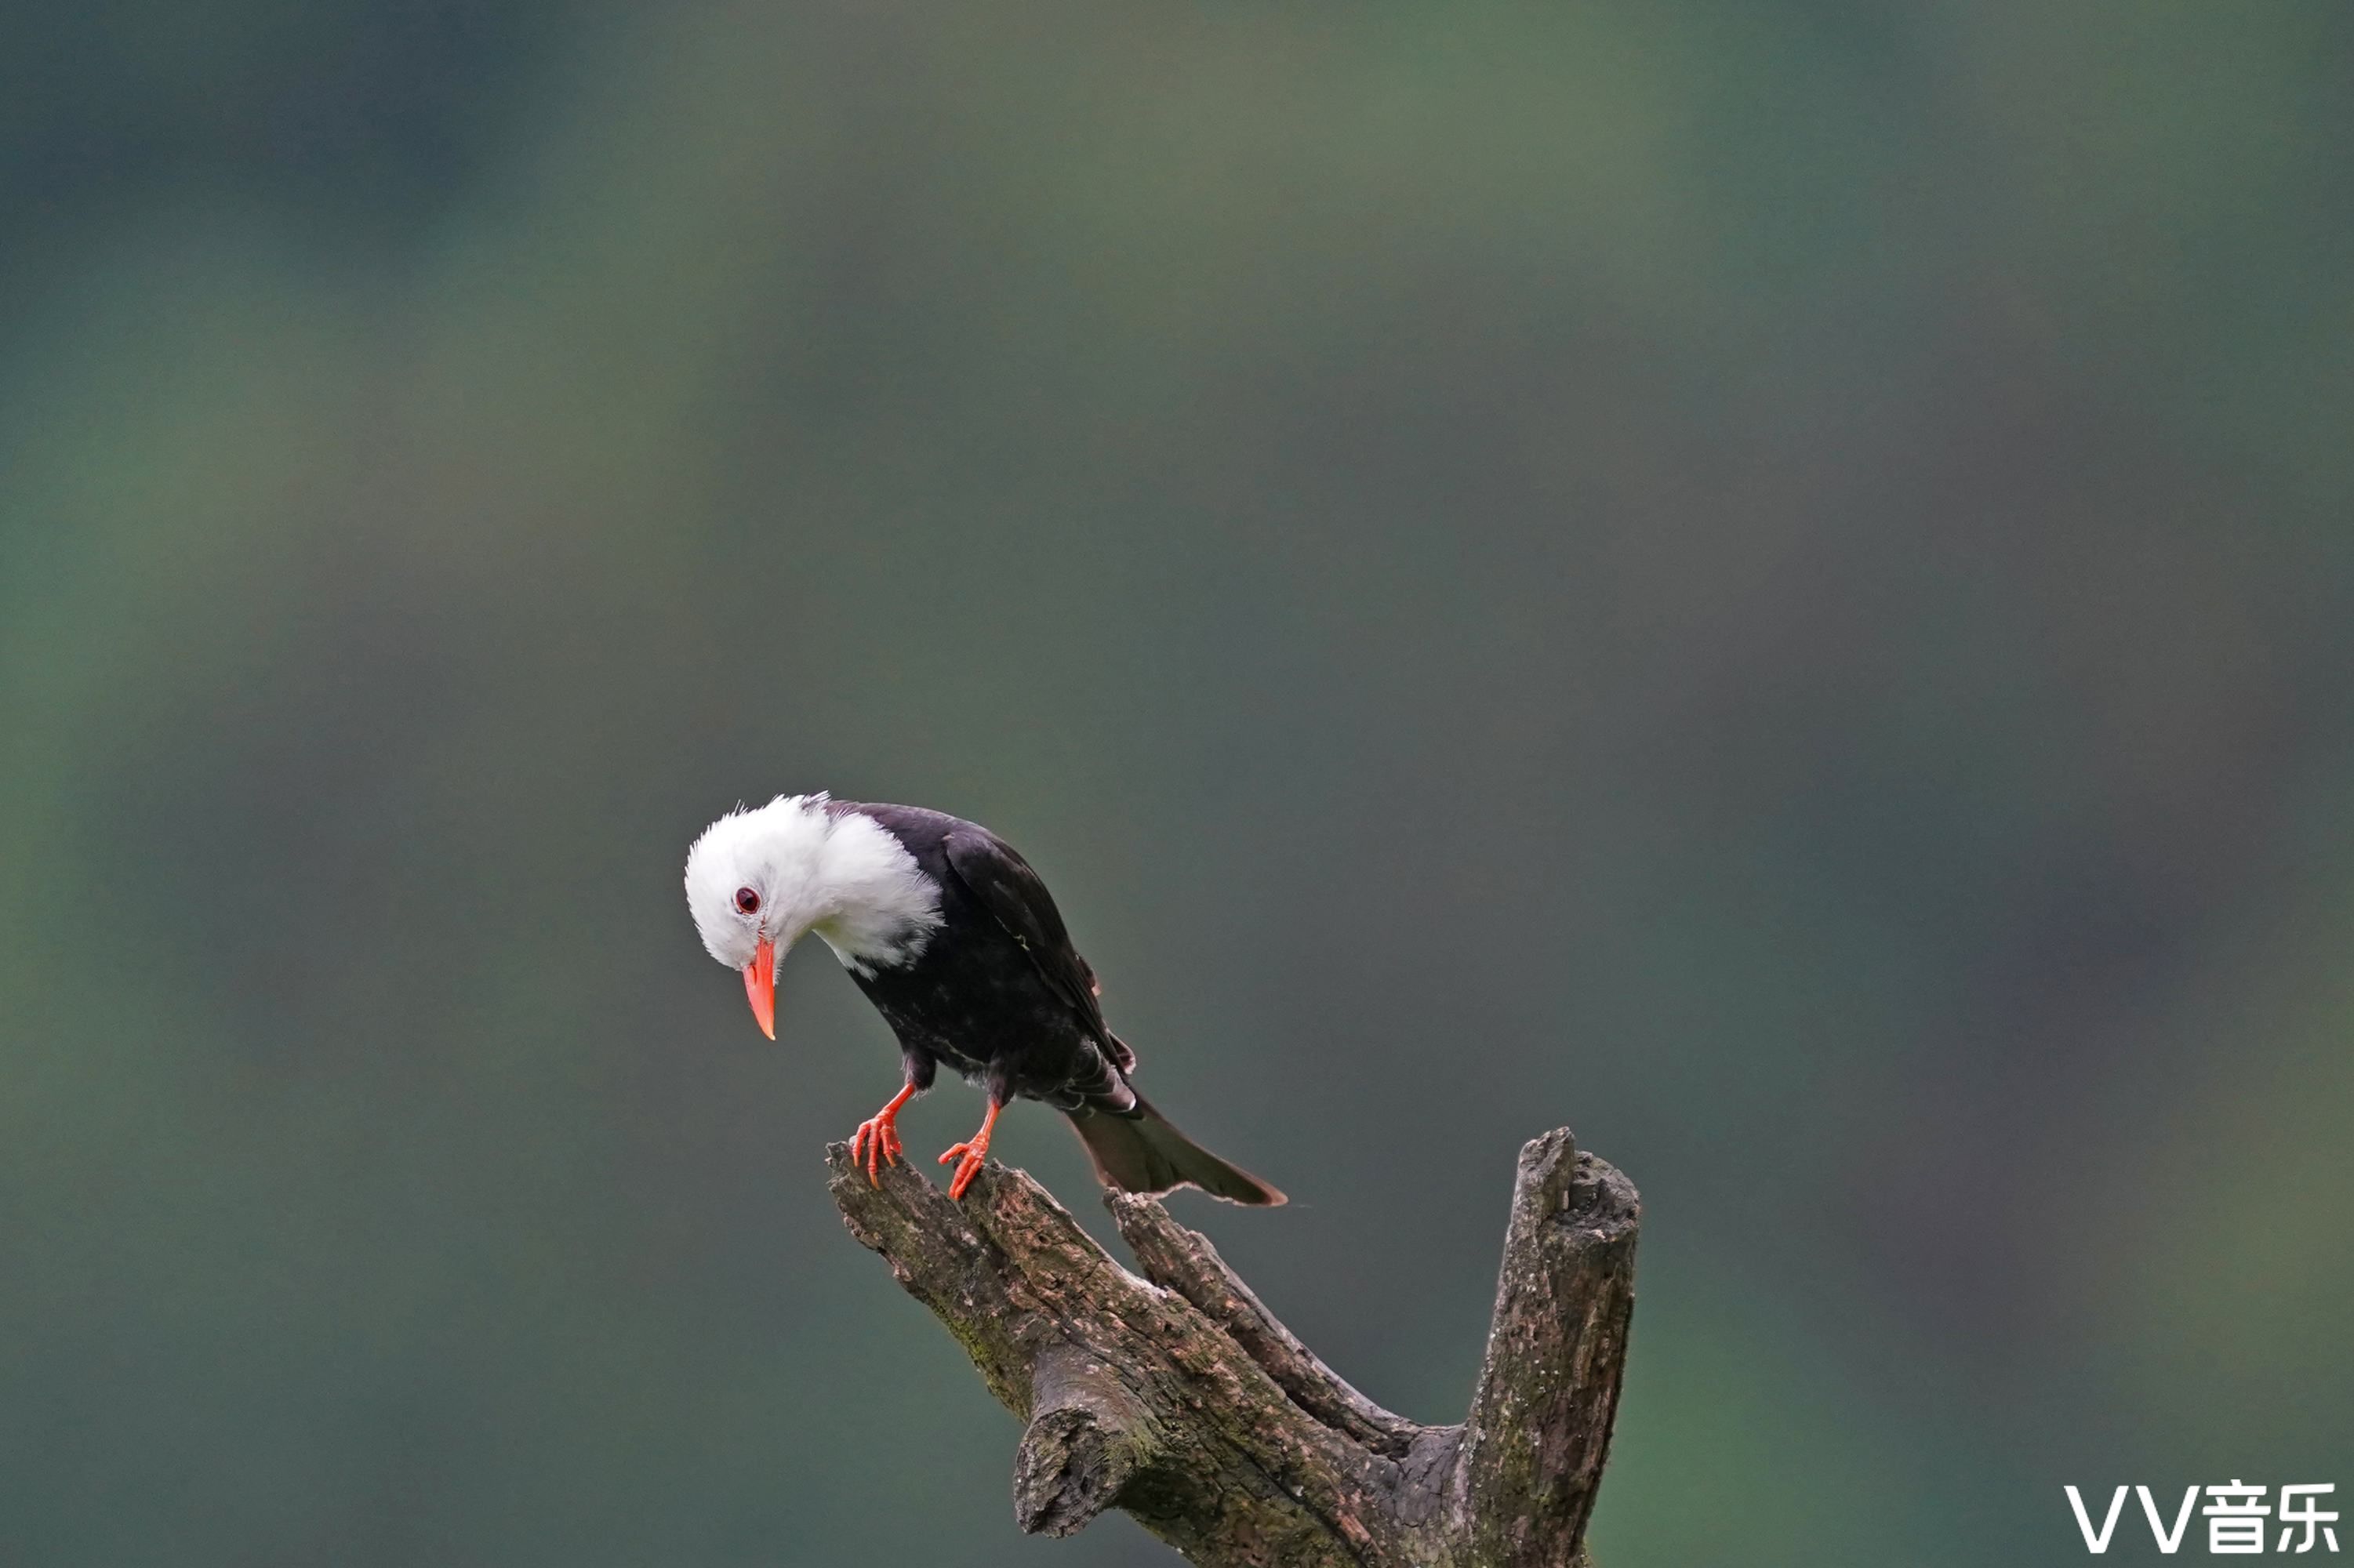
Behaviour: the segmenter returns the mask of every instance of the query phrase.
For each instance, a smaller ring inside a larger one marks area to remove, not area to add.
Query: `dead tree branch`
[[[1606,1460],[1627,1348],[1639,1205],[1633,1185],[1608,1163],[1579,1151],[1564,1128],[1522,1148],[1488,1347],[1466,1423],[1428,1428],[1382,1408],[1335,1374],[1278,1320],[1202,1235],[1174,1222],[1158,1202],[1114,1193],[1106,1201],[1144,1277],[1119,1265],[1028,1175],[991,1163],[959,1203],[904,1165],[873,1187],[841,1143],[829,1147],[830,1188],[855,1239],[883,1255],[904,1287],[932,1310],[968,1352],[992,1394],[1027,1423],[1014,1461],[1014,1519],[1023,1531],[1064,1537],[1116,1505],[1195,1563],[1215,1568],[1574,1568]]]

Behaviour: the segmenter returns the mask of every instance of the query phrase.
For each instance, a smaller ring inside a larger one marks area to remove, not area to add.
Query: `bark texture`
[[[1426,1427],[1382,1408],[1340,1378],[1279,1323],[1208,1243],[1151,1200],[1110,1193],[1106,1202],[1143,1276],[1121,1266],[1032,1178],[991,1162],[958,1203],[907,1165],[888,1169],[875,1188],[841,1143],[829,1147],[830,1187],[854,1237],[885,1258],[901,1285],[933,1311],[970,1355],[991,1393],[1026,1423],[1014,1461],[1014,1520],[1024,1531],[1066,1537],[1116,1505],[1193,1563],[1214,1568],[1572,1568],[1585,1561],[1582,1542],[1607,1452],[1627,1349],[1639,1203],[1632,1183],[1606,1162],[1578,1151],[1565,1128],[1535,1139],[1522,1149],[1488,1348],[1465,1424]]]

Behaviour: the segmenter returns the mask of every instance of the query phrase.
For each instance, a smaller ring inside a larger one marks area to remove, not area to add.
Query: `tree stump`
[[[887,1169],[875,1187],[841,1142],[829,1146],[830,1188],[854,1238],[885,1258],[902,1287],[934,1312],[969,1354],[991,1393],[1027,1424],[1013,1461],[1014,1520],[1024,1531],[1066,1537],[1116,1505],[1193,1563],[1211,1568],[1575,1568],[1606,1456],[1627,1349],[1639,1203],[1631,1182],[1557,1129],[1522,1149],[1487,1351],[1465,1423],[1426,1427],[1380,1407],[1331,1372],[1271,1314],[1204,1236],[1176,1223],[1157,1201],[1113,1192],[1105,1199],[1144,1277],[1121,1266],[1029,1175],[991,1162],[958,1203],[907,1165]]]

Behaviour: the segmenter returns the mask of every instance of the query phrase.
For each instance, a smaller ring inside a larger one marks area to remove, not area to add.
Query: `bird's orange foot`
[[[994,1122],[1001,1108],[992,1104],[987,1111],[982,1126],[972,1139],[956,1144],[941,1154],[938,1162],[944,1165],[957,1160],[957,1168],[950,1183],[949,1193],[952,1200],[960,1199],[970,1183],[985,1163]]]
[[[940,1155],[938,1162],[944,1164],[956,1160],[957,1169],[951,1180],[949,1194],[952,1199],[960,1199],[975,1176],[986,1162],[987,1142],[983,1139],[973,1142],[960,1142]]]
[[[880,1165],[896,1163],[905,1151],[890,1113],[880,1113],[860,1124],[854,1135],[851,1147],[854,1166],[864,1163],[872,1184],[879,1186]]]
[[[896,1128],[896,1116],[918,1091],[910,1082],[880,1110],[858,1127],[850,1144],[854,1168],[864,1160],[872,1184],[879,1187],[879,1166],[896,1162],[905,1151]]]

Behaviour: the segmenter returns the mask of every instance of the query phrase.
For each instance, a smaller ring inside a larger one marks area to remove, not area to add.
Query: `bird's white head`
[[[819,934],[845,966],[864,973],[909,961],[920,953],[940,919],[939,889],[890,831],[857,810],[833,807],[824,793],[779,798],[758,809],[737,809],[712,823],[691,846],[684,873],[687,903],[705,946],[716,960],[742,971],[757,1022],[774,1039],[774,973],[777,961],[807,932]]]

